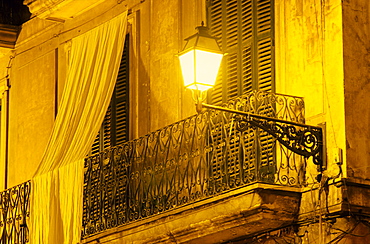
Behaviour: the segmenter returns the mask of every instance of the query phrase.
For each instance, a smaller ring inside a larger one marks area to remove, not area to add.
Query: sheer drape
[[[66,82],[61,101],[59,110],[50,139],[40,164],[32,180],[31,225],[30,235],[32,243],[75,243],[79,242],[81,224],[83,175],[83,159],[88,153],[101,125],[113,91],[118,72],[120,60],[123,49],[127,23],[127,11],[109,21],[73,39],[72,42],[69,69]]]

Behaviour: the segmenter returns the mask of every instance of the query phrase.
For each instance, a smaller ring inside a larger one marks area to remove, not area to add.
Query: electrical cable
[[[344,180],[343,179],[344,191],[345,192],[347,201],[346,201],[348,208],[349,215],[353,217],[353,214],[351,210],[351,205],[348,199],[349,199],[348,192],[347,188],[348,190],[348,188],[346,184],[346,181]]]
[[[346,231],[341,234],[333,239],[333,240],[330,241],[326,244],[331,244],[335,242],[337,243],[344,238],[347,234],[347,233],[351,233],[358,225],[361,222],[357,221],[353,227]]]
[[[369,235],[370,235],[370,231],[366,234],[364,235],[354,234],[344,230],[338,228],[332,227],[332,229],[337,230],[348,235],[359,237],[365,237]]]

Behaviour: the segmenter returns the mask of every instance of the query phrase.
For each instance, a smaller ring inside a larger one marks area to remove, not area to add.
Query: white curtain
[[[125,39],[127,23],[127,11],[109,21],[73,39],[72,42],[69,69],[66,82],[61,101],[59,110],[50,139],[40,164],[32,180],[30,225],[30,238],[32,244],[45,243],[76,243],[80,241],[82,209],[83,167],[83,160],[88,153],[98,132],[109,104],[117,76]]]

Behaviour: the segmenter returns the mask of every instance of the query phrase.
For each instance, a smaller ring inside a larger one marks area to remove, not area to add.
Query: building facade
[[[318,0],[296,1],[288,0],[108,0],[80,1],[64,0],[25,0],[22,5],[1,3],[0,18],[0,80],[1,106],[0,157],[1,217],[1,243],[370,243],[370,156],[369,97],[370,3],[359,0]],[[194,34],[202,20],[225,53],[214,88],[207,92],[206,103],[232,110],[206,109],[196,114],[192,91],[184,89],[178,56],[186,43],[184,39]],[[78,172],[63,171],[71,162]],[[96,85],[96,95],[89,95]]]

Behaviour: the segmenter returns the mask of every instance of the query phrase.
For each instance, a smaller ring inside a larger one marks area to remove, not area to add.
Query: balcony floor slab
[[[286,226],[293,223],[298,213],[301,194],[299,188],[288,187],[256,183],[237,189],[175,209],[119,227],[104,231],[83,241],[83,243],[193,243],[220,243],[241,238]]]

